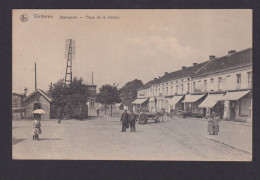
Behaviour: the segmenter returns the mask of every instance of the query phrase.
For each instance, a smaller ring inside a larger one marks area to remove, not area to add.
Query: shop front
[[[184,96],[175,96],[171,98],[170,101],[170,111],[174,111],[175,113],[179,111],[179,110],[183,111],[184,109],[184,104],[181,102],[184,98]]]
[[[136,99],[136,100],[132,102],[133,106],[133,111],[136,113],[138,113],[142,111],[147,111],[148,107],[148,102],[149,98],[142,98],[140,99]]]
[[[247,122],[251,122],[252,120],[251,110],[252,106],[251,107],[252,101],[252,94],[250,90],[246,90],[244,91],[239,91],[231,92],[227,92],[225,96],[223,96],[224,105],[224,119],[227,120],[234,121]]]
[[[224,94],[208,94],[206,98],[204,100],[198,107],[203,109],[203,117],[207,117],[211,115],[213,111],[217,113],[220,117],[223,117],[224,111],[224,104],[222,100]]]
[[[205,99],[206,95],[193,95],[187,94],[189,95],[185,95],[185,99],[181,102],[184,103],[184,110],[187,114],[188,116],[197,117],[202,117],[203,115],[203,109],[198,107],[199,104]]]

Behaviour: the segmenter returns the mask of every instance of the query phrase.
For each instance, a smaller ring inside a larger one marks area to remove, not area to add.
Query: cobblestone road
[[[190,119],[171,119],[165,118],[164,122],[156,124],[152,122],[145,125],[136,124],[137,132],[129,132],[129,128],[125,133],[120,132],[121,126],[119,120],[119,116],[113,117],[103,115],[103,116],[89,120],[82,121],[76,120],[63,120],[60,125],[55,120],[47,121],[42,121],[42,128],[43,134],[39,135],[41,140],[33,142],[31,133],[32,125],[32,121],[13,121],[13,159],[55,159],[110,160],[164,160],[221,161],[251,161],[252,155],[235,148],[213,141],[209,139],[206,131],[207,123],[206,121]]]

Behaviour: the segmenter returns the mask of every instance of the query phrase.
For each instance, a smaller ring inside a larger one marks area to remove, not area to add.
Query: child
[[[37,116],[33,122],[33,128],[32,132],[33,136],[33,140],[39,140],[39,136],[37,135],[41,134],[41,127],[40,118],[38,117]]]

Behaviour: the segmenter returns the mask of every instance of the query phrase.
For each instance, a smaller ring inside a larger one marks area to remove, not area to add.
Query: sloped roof
[[[24,101],[26,101],[30,98],[35,94],[38,92],[46,99],[50,102],[52,102],[51,98],[42,90],[41,89],[37,89],[37,90],[33,92],[27,97],[26,97]]]
[[[139,88],[138,90],[146,89],[155,84],[158,84],[159,83],[159,79],[155,78],[157,79],[154,79],[148,82]]]
[[[217,58],[211,61],[195,75],[195,77],[214,73],[237,68],[249,65],[252,65],[252,48],[248,48],[248,49],[243,50],[230,55],[222,56],[224,57]]]
[[[182,78],[194,75],[196,71],[197,72],[199,70],[209,62],[210,61],[205,61],[207,62],[200,63],[196,65],[188,67],[187,68],[172,72],[167,74],[160,78],[160,83],[166,82],[168,81]]]
[[[157,84],[165,82],[172,80],[183,78],[188,76],[192,76],[196,72],[207,64],[210,61],[205,61],[207,62],[200,63],[196,65],[188,67],[187,68],[176,71],[166,74],[160,78],[159,79],[155,79],[148,82],[138,89],[139,90],[146,89],[155,84]]]

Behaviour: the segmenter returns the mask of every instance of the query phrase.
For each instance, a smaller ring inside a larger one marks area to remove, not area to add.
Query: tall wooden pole
[[[92,72],[92,86],[93,84],[93,70]]]
[[[35,92],[37,89],[37,75],[36,77],[37,73],[36,62],[35,63]]]

